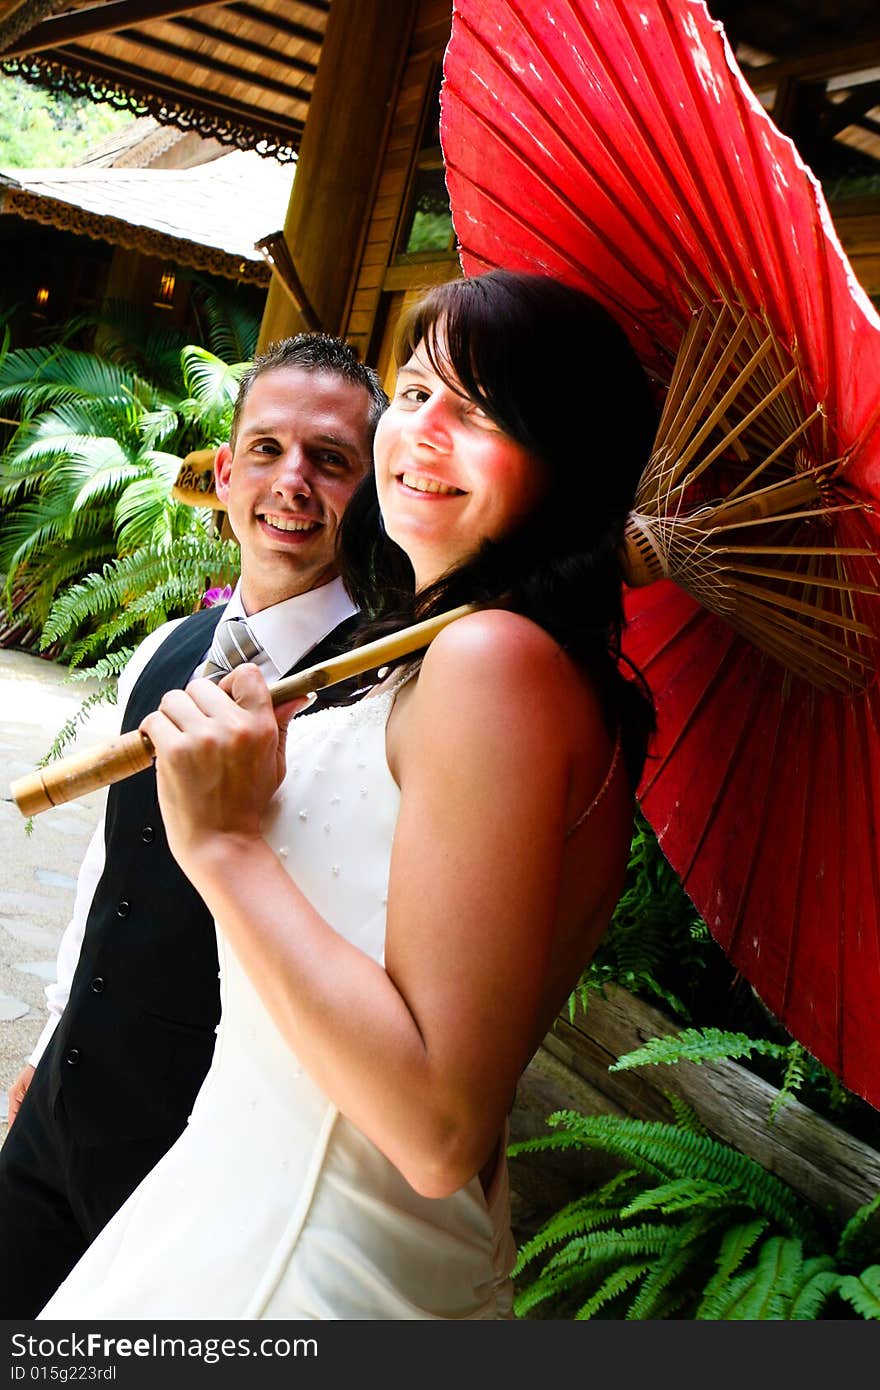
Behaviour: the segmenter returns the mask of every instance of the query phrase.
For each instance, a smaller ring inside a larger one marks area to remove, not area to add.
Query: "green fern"
[[[678,1306],[683,1299],[691,1300],[699,1284],[701,1271],[704,1267],[717,1230],[725,1224],[724,1214],[699,1212],[678,1226],[670,1226],[662,1258],[655,1261],[635,1295],[626,1315],[627,1320],[654,1320],[663,1315],[663,1310],[673,1302]]]
[[[846,1275],[839,1279],[838,1288],[841,1297],[853,1307],[863,1319],[880,1320],[880,1265],[872,1265],[859,1276]]]
[[[774,1120],[779,1111],[794,1093],[802,1089],[805,1083],[807,1054],[804,1048],[793,1040],[784,1050],[784,1055],[787,1059],[781,1085],[770,1106],[770,1120]]]
[[[819,1317],[828,1301],[839,1292],[840,1276],[835,1270],[833,1260],[825,1255],[804,1262],[800,1286],[796,1291],[791,1301],[788,1316],[789,1320],[814,1320]]]
[[[676,1034],[649,1039],[642,1047],[624,1055],[608,1068],[613,1072],[631,1069],[646,1065],[669,1065],[683,1061],[699,1065],[704,1062],[747,1057],[755,1053],[783,1058],[789,1051],[786,1045],[750,1037],[745,1034],[705,1027],[701,1028],[687,1028]]]
[[[716,1259],[717,1269],[705,1286],[702,1298],[695,1311],[695,1319],[717,1320],[720,1300],[725,1297],[730,1282],[768,1226],[767,1218],[757,1218],[728,1228],[724,1233]]]
[[[56,734],[49,748],[39,761],[38,766],[45,766],[50,762],[60,757],[63,751],[76,736],[79,728],[86,723],[94,708],[103,703],[115,703],[115,687],[107,686],[90,693]]]
[[[678,993],[663,979],[671,962],[675,963],[676,976],[697,975],[710,936],[658,846],[654,833],[642,815],[638,814],[634,830],[626,883],[610,926],[569,1001],[569,1015],[573,1018],[578,1008],[588,1008],[590,996],[611,984],[623,986],[631,991],[662,1001],[677,1015],[687,1019],[688,1012]]]
[[[880,1316],[880,1264],[858,1271],[864,1249],[877,1249],[874,1220],[880,1207],[880,1196],[864,1207],[843,1227],[836,1256],[822,1247],[825,1235],[801,1197],[748,1157],[704,1135],[676,1126],[608,1116],[590,1117],[560,1111],[548,1120],[558,1132],[510,1145],[510,1155],[571,1147],[598,1148],[626,1163],[628,1168],[551,1217],[521,1249],[513,1275],[517,1281],[515,1311],[520,1318],[549,1307],[557,1315],[587,1319],[598,1316],[640,1320],[685,1317],[700,1320],[806,1320],[828,1315],[874,1317]],[[524,1272],[541,1265],[531,1282],[523,1283]]]
[[[560,1134],[523,1141],[510,1147],[512,1154],[545,1148],[584,1147],[601,1149],[638,1168],[643,1174],[657,1181],[680,1177],[723,1184],[744,1204],[757,1213],[765,1215],[789,1232],[808,1237],[814,1236],[815,1227],[800,1198],[753,1159],[715,1140],[681,1130],[670,1124],[623,1119],[608,1116],[586,1117],[575,1112],[563,1111],[550,1116],[547,1123],[562,1130]]]
[[[122,637],[128,646],[169,618],[193,611],[209,582],[234,582],[239,570],[238,544],[205,534],[184,538],[173,550],[148,545],[123,558],[115,559],[65,590],[52,606],[43,627],[42,644],[65,643],[70,664],[76,666],[97,653],[101,659],[112,656]]]
[[[651,1268],[649,1260],[620,1266],[605,1278],[596,1291],[575,1313],[575,1320],[593,1319],[594,1315],[625,1293],[629,1287]]]
[[[664,1091],[663,1095],[673,1114],[673,1119],[677,1128],[684,1131],[708,1137],[709,1131],[693,1107],[673,1092]]]
[[[840,1235],[836,1253],[837,1260],[842,1268],[848,1271],[854,1271],[866,1262],[873,1263],[880,1257],[880,1192],[870,1202],[860,1207],[846,1223]]]

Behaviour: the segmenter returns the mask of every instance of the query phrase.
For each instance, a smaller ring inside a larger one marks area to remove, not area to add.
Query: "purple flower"
[[[227,584],[210,588],[202,595],[202,607],[211,607],[228,601],[232,596],[233,590],[231,585]]]

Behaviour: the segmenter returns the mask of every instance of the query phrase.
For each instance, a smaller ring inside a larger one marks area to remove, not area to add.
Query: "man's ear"
[[[233,455],[231,447],[227,442],[218,447],[214,462],[215,488],[218,499],[225,503],[228,503],[231,470]]]

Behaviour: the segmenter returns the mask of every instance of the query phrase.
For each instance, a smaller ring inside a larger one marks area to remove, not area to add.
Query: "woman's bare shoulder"
[[[537,665],[544,669],[573,667],[556,640],[534,621],[518,613],[499,608],[477,610],[457,620],[442,631],[427,651],[423,665],[425,673],[435,673],[444,677],[457,671],[474,675],[484,670],[491,675],[507,674],[515,677],[518,671],[527,676]]]
[[[538,725],[567,714],[595,703],[589,683],[555,638],[531,619],[504,609],[486,609],[467,615],[443,630],[427,650],[419,682],[421,700],[426,707],[443,707],[449,719],[451,693],[461,717],[483,717],[490,709],[498,719],[509,717],[519,723],[529,714]]]

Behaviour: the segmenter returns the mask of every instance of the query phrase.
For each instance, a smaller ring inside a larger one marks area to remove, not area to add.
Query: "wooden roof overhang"
[[[283,161],[294,159],[303,133],[331,0],[236,0],[227,4],[188,4],[183,0],[94,0],[76,6],[60,0],[0,0],[0,61],[5,72],[17,74],[37,85],[89,96],[241,148],[254,149]]]
[[[260,160],[255,154],[233,153],[194,170],[175,170],[83,168],[0,172],[0,214],[16,216],[173,263],[262,287],[269,286],[271,269],[255,248],[256,239],[283,214],[289,194],[290,172]]]

